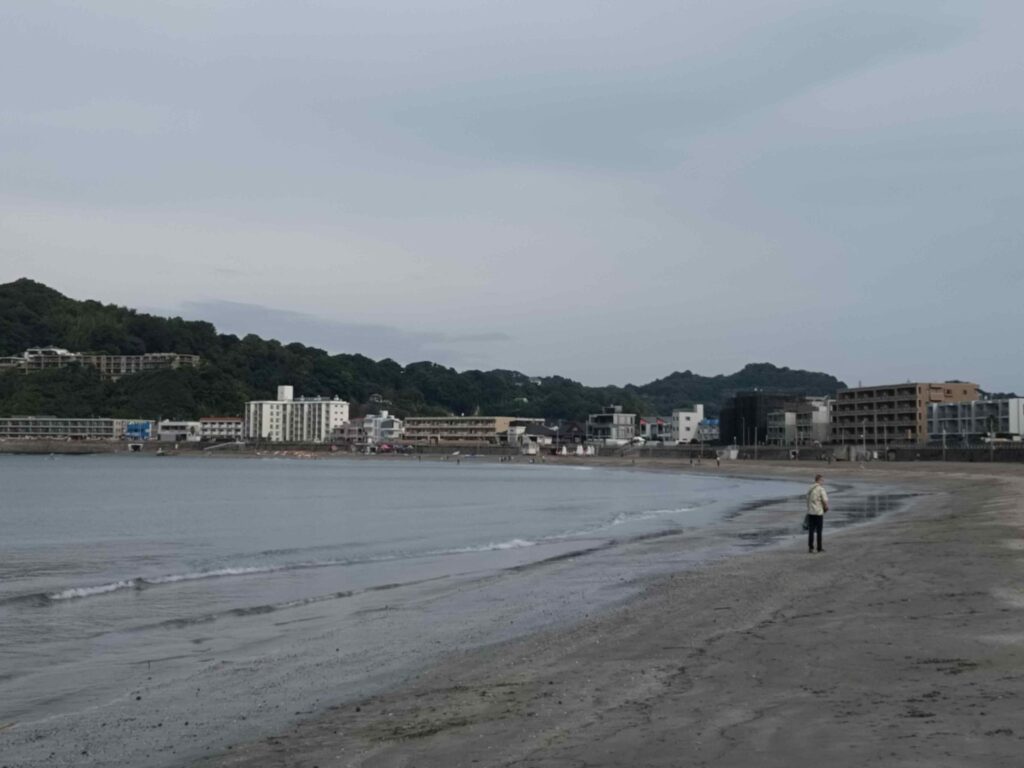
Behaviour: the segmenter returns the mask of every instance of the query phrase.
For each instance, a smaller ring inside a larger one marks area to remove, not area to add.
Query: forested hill
[[[153,316],[118,306],[71,299],[40,283],[24,279],[0,286],[0,356],[17,355],[32,346],[59,346],[75,351],[120,354],[171,352],[199,354],[205,362],[200,368],[137,374],[114,382],[103,382],[91,367],[74,367],[26,375],[12,371],[0,374],[0,416],[19,414],[182,418],[239,414],[246,399],[273,398],[277,384],[292,383],[299,395],[338,395],[352,403],[354,415],[383,406],[401,416],[472,413],[536,416],[579,420],[613,402],[632,412],[668,414],[675,407],[703,401],[714,415],[721,399],[737,389],[758,387],[821,394],[835,391],[844,385],[832,376],[757,363],[729,376],[702,377],[686,371],[641,386],[589,387],[557,375],[533,380],[518,371],[457,371],[428,361],[402,366],[389,359],[376,361],[359,354],[330,354],[320,349],[251,336],[219,335],[211,323]]]

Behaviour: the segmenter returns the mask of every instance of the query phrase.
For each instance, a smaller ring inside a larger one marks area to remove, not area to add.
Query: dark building
[[[752,445],[756,442],[762,443],[766,440],[768,423],[767,416],[770,411],[782,408],[794,401],[802,399],[804,395],[790,392],[786,393],[761,391],[738,392],[723,404],[720,413],[720,444]]]

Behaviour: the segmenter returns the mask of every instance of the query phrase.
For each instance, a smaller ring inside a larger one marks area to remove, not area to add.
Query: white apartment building
[[[203,417],[199,419],[200,427],[200,436],[203,441],[242,441],[244,433],[244,420],[240,417]]]
[[[349,403],[336,397],[332,398],[312,397],[295,399],[293,387],[289,385],[278,386],[277,400],[251,401],[246,404],[244,434],[246,439],[277,442],[320,443],[329,442],[340,426],[349,421]]]
[[[980,442],[994,434],[996,439],[1020,441],[1024,432],[1024,397],[993,400],[977,400],[947,403],[929,403],[928,408],[928,422],[929,440],[942,441],[944,433],[947,441],[956,441],[962,443]]]
[[[371,443],[389,443],[400,441],[404,435],[404,426],[402,420],[390,414],[386,409],[377,414],[371,414],[364,417],[362,421],[365,438]]]
[[[690,409],[677,409],[672,411],[671,426],[671,437],[673,442],[677,444],[693,442],[700,439],[700,426],[704,418],[704,405],[696,404]]]

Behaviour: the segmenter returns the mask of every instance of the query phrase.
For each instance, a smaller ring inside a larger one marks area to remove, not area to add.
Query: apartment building
[[[978,399],[978,385],[968,382],[910,382],[902,384],[847,389],[837,393],[832,416],[831,440],[835,443],[868,443],[875,445],[919,444],[928,441],[928,409],[931,404],[964,402]]]
[[[62,418],[45,416],[19,416],[0,418],[0,439],[49,439],[72,440],[117,440],[126,435],[130,420],[124,419],[96,418]]]
[[[928,409],[928,430],[931,441],[945,441],[961,444],[979,443],[993,437],[997,440],[1021,441],[1024,434],[1024,398],[993,399],[950,403],[930,403]]]
[[[601,413],[589,415],[587,423],[587,442],[602,442],[614,444],[622,444],[632,441],[636,434],[636,415],[631,413],[624,413],[621,406],[613,405],[603,409]]]
[[[175,369],[187,367],[198,367],[201,358],[196,355],[173,353],[148,353],[141,355],[118,355],[84,354],[80,356],[81,363],[98,369],[102,377],[111,380],[116,380],[124,376],[144,372]]]
[[[27,349],[21,356],[0,358],[0,369],[13,369],[26,373],[30,373],[73,365],[88,365],[98,369],[102,377],[111,380],[115,380],[123,376],[147,371],[164,370],[198,366],[201,358],[196,355],[173,353],[151,353],[140,355],[115,355],[79,353],[56,347],[35,347]]]
[[[830,438],[833,400],[829,398],[808,397],[792,403],[783,408],[775,409],[768,413],[767,420],[766,443],[770,445],[788,446],[817,445],[828,442]]]
[[[278,442],[320,443],[329,442],[340,427],[349,421],[349,403],[338,398],[306,397],[295,398],[293,386],[283,385],[278,387],[277,400],[247,402],[244,423],[245,439]]]
[[[704,404],[698,404],[689,409],[673,409],[671,420],[671,442],[678,444],[685,444],[704,439],[701,430],[701,425],[704,420]]]
[[[408,417],[404,423],[404,438],[406,442],[437,444],[467,444],[471,443],[484,444],[498,444],[507,442],[509,430],[512,426],[534,423],[542,424],[544,419],[503,416],[441,416],[439,417]]]
[[[203,417],[199,419],[200,431],[200,438],[204,441],[242,441],[244,433],[244,420],[240,417]]]

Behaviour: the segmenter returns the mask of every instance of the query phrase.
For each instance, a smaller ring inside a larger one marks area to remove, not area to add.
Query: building
[[[968,382],[948,382],[938,383],[908,382],[903,384],[847,389],[837,393],[832,419],[831,439],[833,443],[860,443],[876,445],[918,444],[927,442],[929,430],[928,409],[931,404],[965,402],[978,399],[978,385]]]
[[[173,353],[148,353],[141,355],[120,355],[86,354],[80,355],[81,363],[97,368],[104,379],[116,380],[124,376],[138,373],[162,370],[171,370],[186,367],[198,367],[201,358],[196,355]]]
[[[242,441],[244,434],[244,420],[240,417],[203,417],[199,419],[200,429],[200,438],[204,441]]]
[[[543,419],[502,416],[441,416],[439,417],[410,417],[405,420],[405,441],[418,443],[441,444],[475,443],[480,444],[500,444],[508,442],[509,428],[518,425],[524,426],[529,423],[543,423]]]
[[[157,439],[162,442],[199,442],[201,438],[201,421],[161,420],[157,426]]]
[[[72,440],[117,440],[126,435],[129,419],[93,418],[61,418],[50,416],[15,416],[0,419],[0,439],[49,439]]]
[[[155,422],[144,420],[139,421],[131,421],[126,424],[124,432],[124,438],[135,441],[145,441],[156,437],[156,426]]]
[[[928,432],[931,440],[964,445],[983,442],[992,439],[998,440],[1021,441],[1024,434],[1024,398],[1008,398],[1010,399],[976,400],[953,403],[930,403],[928,407]]]
[[[362,427],[366,440],[375,444],[380,443],[391,443],[401,441],[404,435],[404,425],[402,420],[392,415],[387,410],[383,410],[378,414],[372,414],[365,416],[362,420]]]
[[[631,413],[623,413],[621,406],[613,405],[604,409],[601,413],[589,415],[587,423],[587,442],[603,442],[615,444],[623,444],[632,441],[636,434],[636,415]]]
[[[767,418],[766,444],[784,446],[820,445],[829,441],[831,433],[831,423],[833,400],[829,398],[810,397],[788,404],[786,407],[770,411]]]
[[[140,355],[83,354],[56,347],[36,347],[27,349],[21,356],[0,358],[0,369],[13,369],[28,373],[74,365],[88,365],[99,370],[101,377],[110,380],[115,380],[123,376],[148,371],[176,369],[183,367],[197,367],[200,362],[200,357],[195,355],[172,353],[151,353]]]
[[[639,425],[638,434],[647,441],[670,443],[674,443],[672,419],[659,416],[644,416],[639,419]]]
[[[714,419],[706,418],[701,421],[698,427],[698,441],[706,443],[717,443],[720,439],[720,423],[719,419]]]
[[[774,392],[756,390],[738,393],[722,407],[720,415],[720,442],[740,445],[751,445],[765,442],[768,430],[768,413],[777,410],[785,410],[791,402],[803,399],[804,395],[797,393]]]
[[[672,430],[671,441],[677,444],[684,444],[702,440],[701,425],[704,418],[704,407],[701,403],[690,409],[679,409],[673,410],[671,422]]]
[[[295,398],[293,386],[283,385],[278,387],[277,400],[247,402],[244,423],[244,435],[247,440],[265,440],[271,442],[307,443],[320,443],[329,442],[341,426],[349,421],[349,403],[338,398]]]

